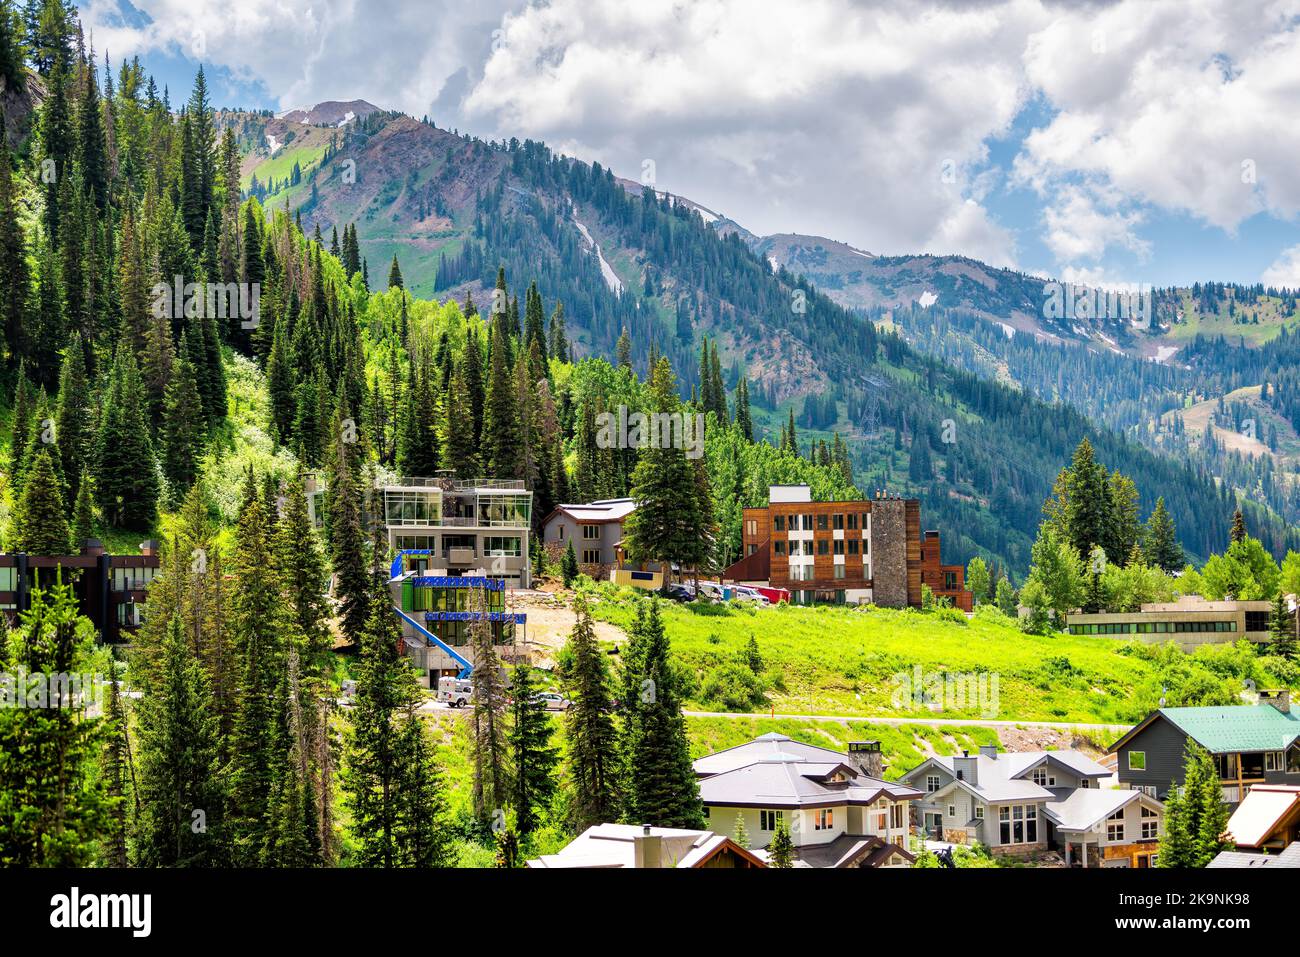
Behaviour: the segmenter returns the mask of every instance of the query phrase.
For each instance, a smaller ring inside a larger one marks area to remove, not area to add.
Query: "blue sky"
[[[658,188],[686,196],[760,233],[795,232],[826,236],[874,253],[958,253],[1031,272],[1095,281],[1170,285],[1210,279],[1300,285],[1300,127],[1285,121],[1300,108],[1300,4],[1290,0],[1060,4],[1035,0],[990,0],[986,3],[823,0],[771,5],[756,17],[754,0],[643,0],[633,8],[614,0],[494,0],[372,4],[354,0],[90,0],[81,6],[97,50],[114,58],[136,54],[179,103],[203,61],[216,104],[282,110],[330,99],[361,98],[488,138],[531,137],[634,178],[650,163]]]

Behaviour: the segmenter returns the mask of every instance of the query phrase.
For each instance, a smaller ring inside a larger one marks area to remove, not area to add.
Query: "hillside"
[[[408,289],[417,295],[485,302],[499,264],[514,278],[535,279],[546,303],[563,302],[567,329],[578,353],[610,356],[624,328],[634,344],[634,365],[643,373],[652,346],[671,360],[686,391],[697,385],[699,348],[706,336],[718,349],[727,388],[748,380],[757,430],[772,439],[793,409],[804,444],[841,434],[849,445],[859,488],[922,496],[928,525],[944,532],[950,560],[963,562],[978,552],[1022,574],[1050,485],[1081,434],[1091,435],[1105,461],[1122,464],[1142,488],[1144,513],[1164,494],[1192,554],[1205,555],[1225,539],[1233,503],[1203,470],[1143,452],[1135,443],[1094,425],[1068,407],[1037,403],[1023,393],[916,353],[888,330],[840,305],[807,280],[761,256],[738,230],[719,230],[724,221],[702,205],[636,189],[601,167],[554,155],[540,142],[487,144],[399,114],[375,112],[340,127],[312,126],[272,156],[245,156],[243,173],[266,183],[298,164],[302,178],[265,195],[269,207],[289,206],[310,230],[318,226],[326,237],[352,223],[372,286],[379,284],[396,255]],[[977,263],[945,268],[942,295],[955,288],[970,296],[1032,295],[1027,279],[1008,272],[989,278]],[[917,281],[905,264],[840,249],[836,254],[891,273],[897,290],[912,289]],[[1279,522],[1263,514],[1261,531],[1275,544],[1289,540]]]

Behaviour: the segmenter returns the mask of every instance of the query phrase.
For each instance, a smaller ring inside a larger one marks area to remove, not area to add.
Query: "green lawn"
[[[663,604],[663,615],[674,656],[682,665],[690,692],[687,710],[762,712],[772,708],[785,714],[1068,721],[1131,725],[1158,706],[1163,690],[1168,704],[1229,703],[1249,678],[1262,688],[1280,682],[1267,668],[1271,661],[1234,646],[1214,646],[1189,657],[1171,646],[1142,646],[1108,638],[1026,635],[1001,614],[982,614],[965,624],[916,611],[784,606],[765,608]],[[594,589],[593,615],[628,630],[632,623],[636,595],[604,584]],[[757,677],[740,656],[752,635],[763,659]],[[734,690],[752,675],[765,693],[744,707],[745,688]],[[919,684],[929,697],[919,702],[905,693]]]

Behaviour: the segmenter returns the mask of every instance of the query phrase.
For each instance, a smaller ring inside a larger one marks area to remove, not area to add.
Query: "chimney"
[[[955,777],[973,786],[978,785],[978,758],[969,756],[965,752],[962,757],[953,757],[953,768]]]
[[[159,550],[159,544],[157,540],[151,539],[140,543],[139,547],[140,551],[143,556],[154,556],[158,554]]]
[[[104,554],[105,550],[101,541],[94,538],[87,538],[82,541],[81,550],[81,555],[92,557],[96,557]]]
[[[1290,689],[1279,689],[1263,690],[1259,691],[1259,699],[1261,703],[1267,703],[1283,714],[1290,714]]]
[[[991,760],[997,760],[998,754],[998,747],[995,745],[983,745],[979,747],[979,756],[987,758]]]
[[[662,836],[651,834],[651,825],[642,825],[642,833],[634,837],[634,868],[662,868]]]
[[[848,747],[849,762],[869,778],[883,779],[884,765],[880,742],[875,740],[849,742]]]

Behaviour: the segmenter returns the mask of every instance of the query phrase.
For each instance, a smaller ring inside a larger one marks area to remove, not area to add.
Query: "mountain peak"
[[[318,126],[340,126],[356,119],[360,119],[380,110],[380,108],[362,99],[347,101],[324,101],[308,109],[294,109],[278,114],[277,118],[287,122]]]

